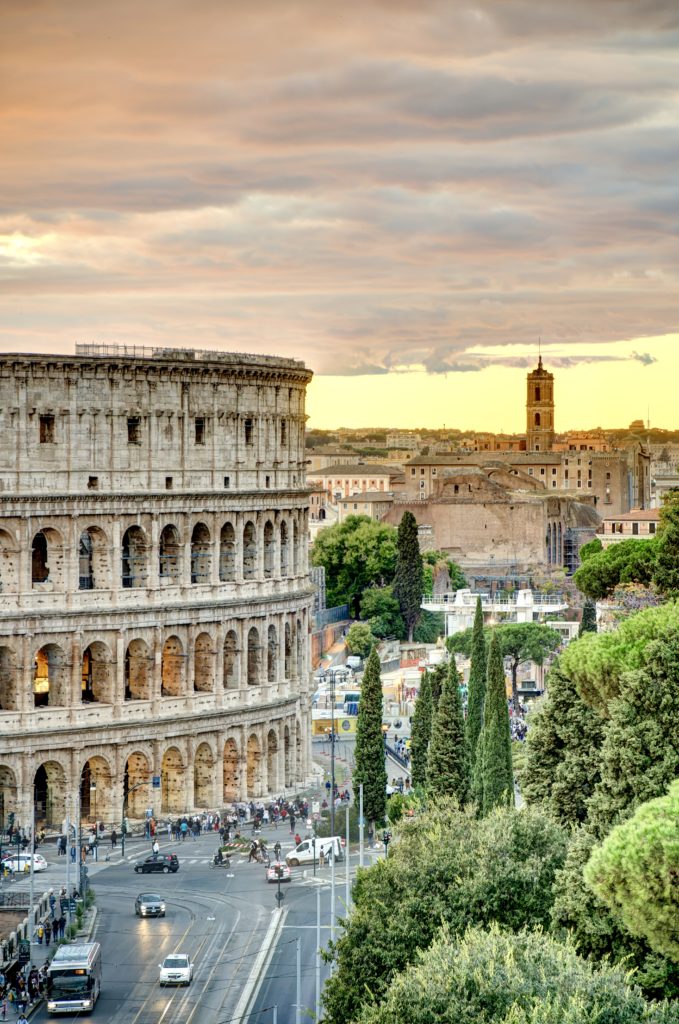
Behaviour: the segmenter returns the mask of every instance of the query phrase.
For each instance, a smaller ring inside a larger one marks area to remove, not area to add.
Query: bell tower
[[[552,449],[555,437],[554,424],[554,376],[543,368],[542,359],[540,354],[537,368],[527,374],[526,429],[526,451],[548,451]]]

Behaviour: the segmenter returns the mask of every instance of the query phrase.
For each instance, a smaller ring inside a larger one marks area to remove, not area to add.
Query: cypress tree
[[[413,514],[407,510],[403,515],[398,528],[397,543],[397,559],[393,587],[393,593],[397,600],[408,630],[408,640],[412,642],[414,626],[420,614],[421,603],[424,590],[424,570],[419,545],[417,522]]]
[[[382,724],[383,718],[383,697],[379,657],[374,646],[367,661],[362,683],[357,723],[355,754],[355,768],[353,774],[354,793],[358,799],[359,784],[363,784],[363,796],[364,814],[367,820],[373,822],[383,822],[385,814],[387,778]]]
[[[429,792],[433,795],[455,795],[460,805],[464,804],[469,796],[470,781],[462,706],[459,690],[459,679],[453,656],[451,657],[448,673],[444,680],[440,698],[433,719],[427,766],[427,784]]]
[[[510,728],[503,661],[496,633],[493,631],[489,647],[485,704],[484,709],[482,764],[482,811],[485,816],[495,807],[501,805],[514,806],[514,795]]]
[[[466,734],[469,764],[472,772],[476,761],[476,755],[478,740],[483,724],[483,710],[486,687],[487,655],[483,624],[483,615],[481,598],[477,597],[476,609],[471,644],[471,657],[468,690],[468,706],[466,726]]]
[[[414,787],[424,787],[426,783],[427,759],[432,726],[432,703],[430,677],[426,670],[422,677],[419,693],[416,699],[412,723],[411,736],[411,780]]]
[[[594,602],[588,598],[583,607],[583,613],[581,622],[577,636],[581,636],[587,632],[597,632],[596,611],[596,607]]]

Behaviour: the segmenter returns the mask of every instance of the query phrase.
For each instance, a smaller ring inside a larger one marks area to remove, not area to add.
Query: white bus
[[[47,976],[47,1009],[49,1013],[68,1013],[80,1010],[92,1010],[100,993],[101,981],[101,948],[98,942],[60,946],[49,966]]]

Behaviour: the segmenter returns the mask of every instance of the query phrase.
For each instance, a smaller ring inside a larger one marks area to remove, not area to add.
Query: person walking
[[[52,928],[51,921],[47,920],[44,927],[45,942],[46,946],[49,946],[51,941],[52,935]]]
[[[117,845],[117,833],[115,828],[113,828],[110,835],[111,849],[115,849]]]
[[[157,856],[159,852],[159,846],[158,841],[154,839],[152,846],[152,852],[154,856]]]

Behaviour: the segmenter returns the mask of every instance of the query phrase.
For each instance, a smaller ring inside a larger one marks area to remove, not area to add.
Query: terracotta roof
[[[388,476],[397,470],[393,467],[376,464],[339,464],[341,465],[329,466],[313,470],[307,470],[307,478],[311,476],[335,477],[350,476]]]
[[[660,518],[660,514],[659,509],[634,509],[627,513],[604,518],[604,523],[609,522],[624,522],[641,521],[658,522]]]

